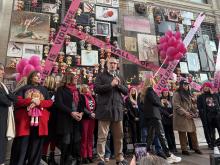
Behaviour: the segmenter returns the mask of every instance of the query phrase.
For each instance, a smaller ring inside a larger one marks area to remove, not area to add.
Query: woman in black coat
[[[75,164],[80,164],[80,146],[81,136],[80,121],[82,118],[83,113],[78,111],[79,93],[78,89],[76,87],[77,77],[70,73],[65,75],[62,80],[63,86],[59,87],[57,90],[56,96],[55,97],[55,101],[57,109],[57,128],[56,132],[60,138],[60,142],[61,156],[60,165],[66,165],[70,163],[70,165],[73,161],[77,163]]]
[[[155,85],[155,83],[153,79],[146,79],[145,82],[143,91],[144,90],[145,90],[144,103],[144,111],[143,109],[144,120],[148,131],[147,138],[147,147],[148,151],[153,152],[153,148],[152,145],[155,135],[157,135],[160,141],[161,145],[169,163],[177,163],[181,161],[181,157],[177,157],[170,153],[169,148],[168,150],[167,140],[166,140],[164,131],[161,119],[162,119],[161,116],[160,112],[161,104],[159,96],[156,93],[153,88],[153,85]]]
[[[164,128],[165,134],[165,136],[168,142],[169,149],[173,152],[177,152],[176,146],[174,133],[173,130],[173,111],[172,102],[172,98],[169,93],[169,90],[166,88],[165,87],[162,91],[161,102],[162,106],[161,110],[162,122]]]

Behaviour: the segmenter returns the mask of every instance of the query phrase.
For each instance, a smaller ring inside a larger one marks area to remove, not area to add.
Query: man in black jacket
[[[108,61],[107,66],[107,70],[97,76],[95,83],[94,91],[97,95],[96,119],[98,119],[98,131],[97,152],[100,160],[99,164],[102,165],[104,164],[105,147],[106,141],[110,126],[113,134],[114,148],[115,153],[116,163],[122,165],[128,165],[127,161],[124,159],[122,151],[123,145],[123,126],[122,122],[123,118],[123,101],[122,94],[127,95],[128,90],[124,83],[122,79],[118,74],[117,69],[118,62],[115,58],[111,57]]]

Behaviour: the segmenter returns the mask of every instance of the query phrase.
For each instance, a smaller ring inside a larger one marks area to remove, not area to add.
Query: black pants
[[[200,117],[203,127],[205,137],[207,144],[211,145],[211,138],[210,133],[211,135],[210,129],[208,123],[206,114],[203,112],[199,112]]]
[[[8,112],[7,108],[5,109],[0,109],[0,164],[6,163],[4,162],[5,160],[5,156],[6,148],[7,140],[6,136],[7,122]]]
[[[162,125],[165,127],[163,127],[165,132],[165,136],[167,140],[170,152],[171,151],[175,151],[176,149],[175,137],[174,134],[173,129],[173,125]]]
[[[220,136],[220,113],[215,113],[211,112],[207,114],[208,123],[209,129],[210,127],[210,131],[211,145],[214,146],[215,146],[215,139],[216,141],[215,133],[215,129],[216,127]]]
[[[152,148],[153,141],[155,137],[155,135],[157,135],[159,139],[164,152],[168,158],[169,156],[170,158],[170,153],[168,148],[167,141],[165,137],[165,135],[163,127],[161,120],[154,119],[150,119],[147,123],[147,128],[148,132],[147,137],[147,147],[148,151],[153,149]]]
[[[13,142],[11,152],[11,156],[10,165],[24,165],[26,164],[25,162],[27,161],[27,165],[38,165],[40,164],[42,148],[43,147],[44,137],[38,136],[38,127],[33,127],[35,128],[31,128],[30,135],[31,136],[28,136],[16,137]]]
[[[131,130],[132,136],[131,134],[132,138],[132,143],[135,144],[136,143],[140,143],[141,141],[141,133],[140,126],[139,122],[131,121],[129,123]]]
[[[74,164],[72,163],[73,161],[77,162],[75,164],[79,164],[80,160],[80,150],[81,134],[81,130],[79,125],[74,125],[73,128],[73,132],[71,133],[64,134],[61,136],[60,137],[60,146],[61,154],[60,165],[65,165]]]

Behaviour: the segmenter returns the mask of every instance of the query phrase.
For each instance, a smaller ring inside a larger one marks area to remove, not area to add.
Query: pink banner
[[[162,75],[159,80],[157,84],[154,88],[157,94],[160,95],[162,89],[166,87],[167,83],[167,79],[168,81],[169,79],[173,73],[175,69],[179,62],[179,60],[175,60],[171,62],[170,62],[165,72],[163,70],[163,74],[161,74],[162,66],[159,70],[158,72],[161,76]],[[186,37],[185,38],[183,42],[185,45],[185,47],[189,47],[188,46],[198,29],[203,21],[205,17],[204,13],[200,13],[200,14],[197,18],[193,26],[190,30]],[[194,83],[193,85],[195,85]]]
[[[58,54],[61,49],[63,45],[65,36],[67,33],[68,29],[74,26],[72,20],[73,19],[78,8],[80,4],[80,0],[72,0],[71,4],[65,17],[63,23],[60,27],[55,39],[54,43],[50,50],[50,51],[46,60],[44,69],[42,73],[41,82],[44,82],[45,78],[49,75],[52,69],[53,65],[56,60],[58,56]]]

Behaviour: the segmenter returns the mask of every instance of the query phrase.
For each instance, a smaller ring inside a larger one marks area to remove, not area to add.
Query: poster
[[[130,51],[136,52],[137,50],[137,42],[136,44],[137,41],[135,37],[127,37],[126,35],[124,40],[125,46],[125,50]]]
[[[96,19],[99,20],[105,21],[116,22],[118,21],[118,9],[114,8],[112,8],[101,6],[96,6]]]
[[[124,16],[124,30],[129,31],[141,32],[146,33],[151,33],[150,25],[150,21],[145,17],[128,16]]]
[[[76,42],[69,42],[67,46],[66,47],[66,54],[69,55],[77,55],[77,46]]]
[[[42,12],[50,13],[54,14],[57,13],[57,7],[59,7],[55,4],[47,3],[42,3]]]
[[[158,63],[158,53],[157,49],[156,36],[152,35],[142,34],[137,34],[138,42],[139,59],[141,61],[148,61]]]
[[[180,69],[182,74],[188,74],[189,73],[188,70],[187,62],[180,62]]]
[[[100,64],[98,62],[98,51],[94,50],[89,50],[91,51],[85,50],[81,50],[81,65],[88,66],[92,66]]]
[[[48,44],[48,41],[50,29],[50,15],[46,14],[38,13],[23,11],[14,11],[12,12],[11,27],[11,33],[10,40],[16,42],[34,43],[41,44]]]
[[[21,57],[22,55],[23,44],[20,43],[10,42],[8,44],[7,56],[10,57]]]
[[[23,47],[23,53],[22,58],[27,58],[28,60],[31,56],[36,55],[40,57],[40,59],[42,59],[43,49],[43,45],[33,44],[24,44]]]
[[[104,22],[96,21],[96,35],[101,36],[110,36],[111,34],[110,23]]]
[[[191,71],[198,72],[200,69],[200,64],[199,60],[198,55],[197,53],[188,53],[186,54],[189,71]]]

